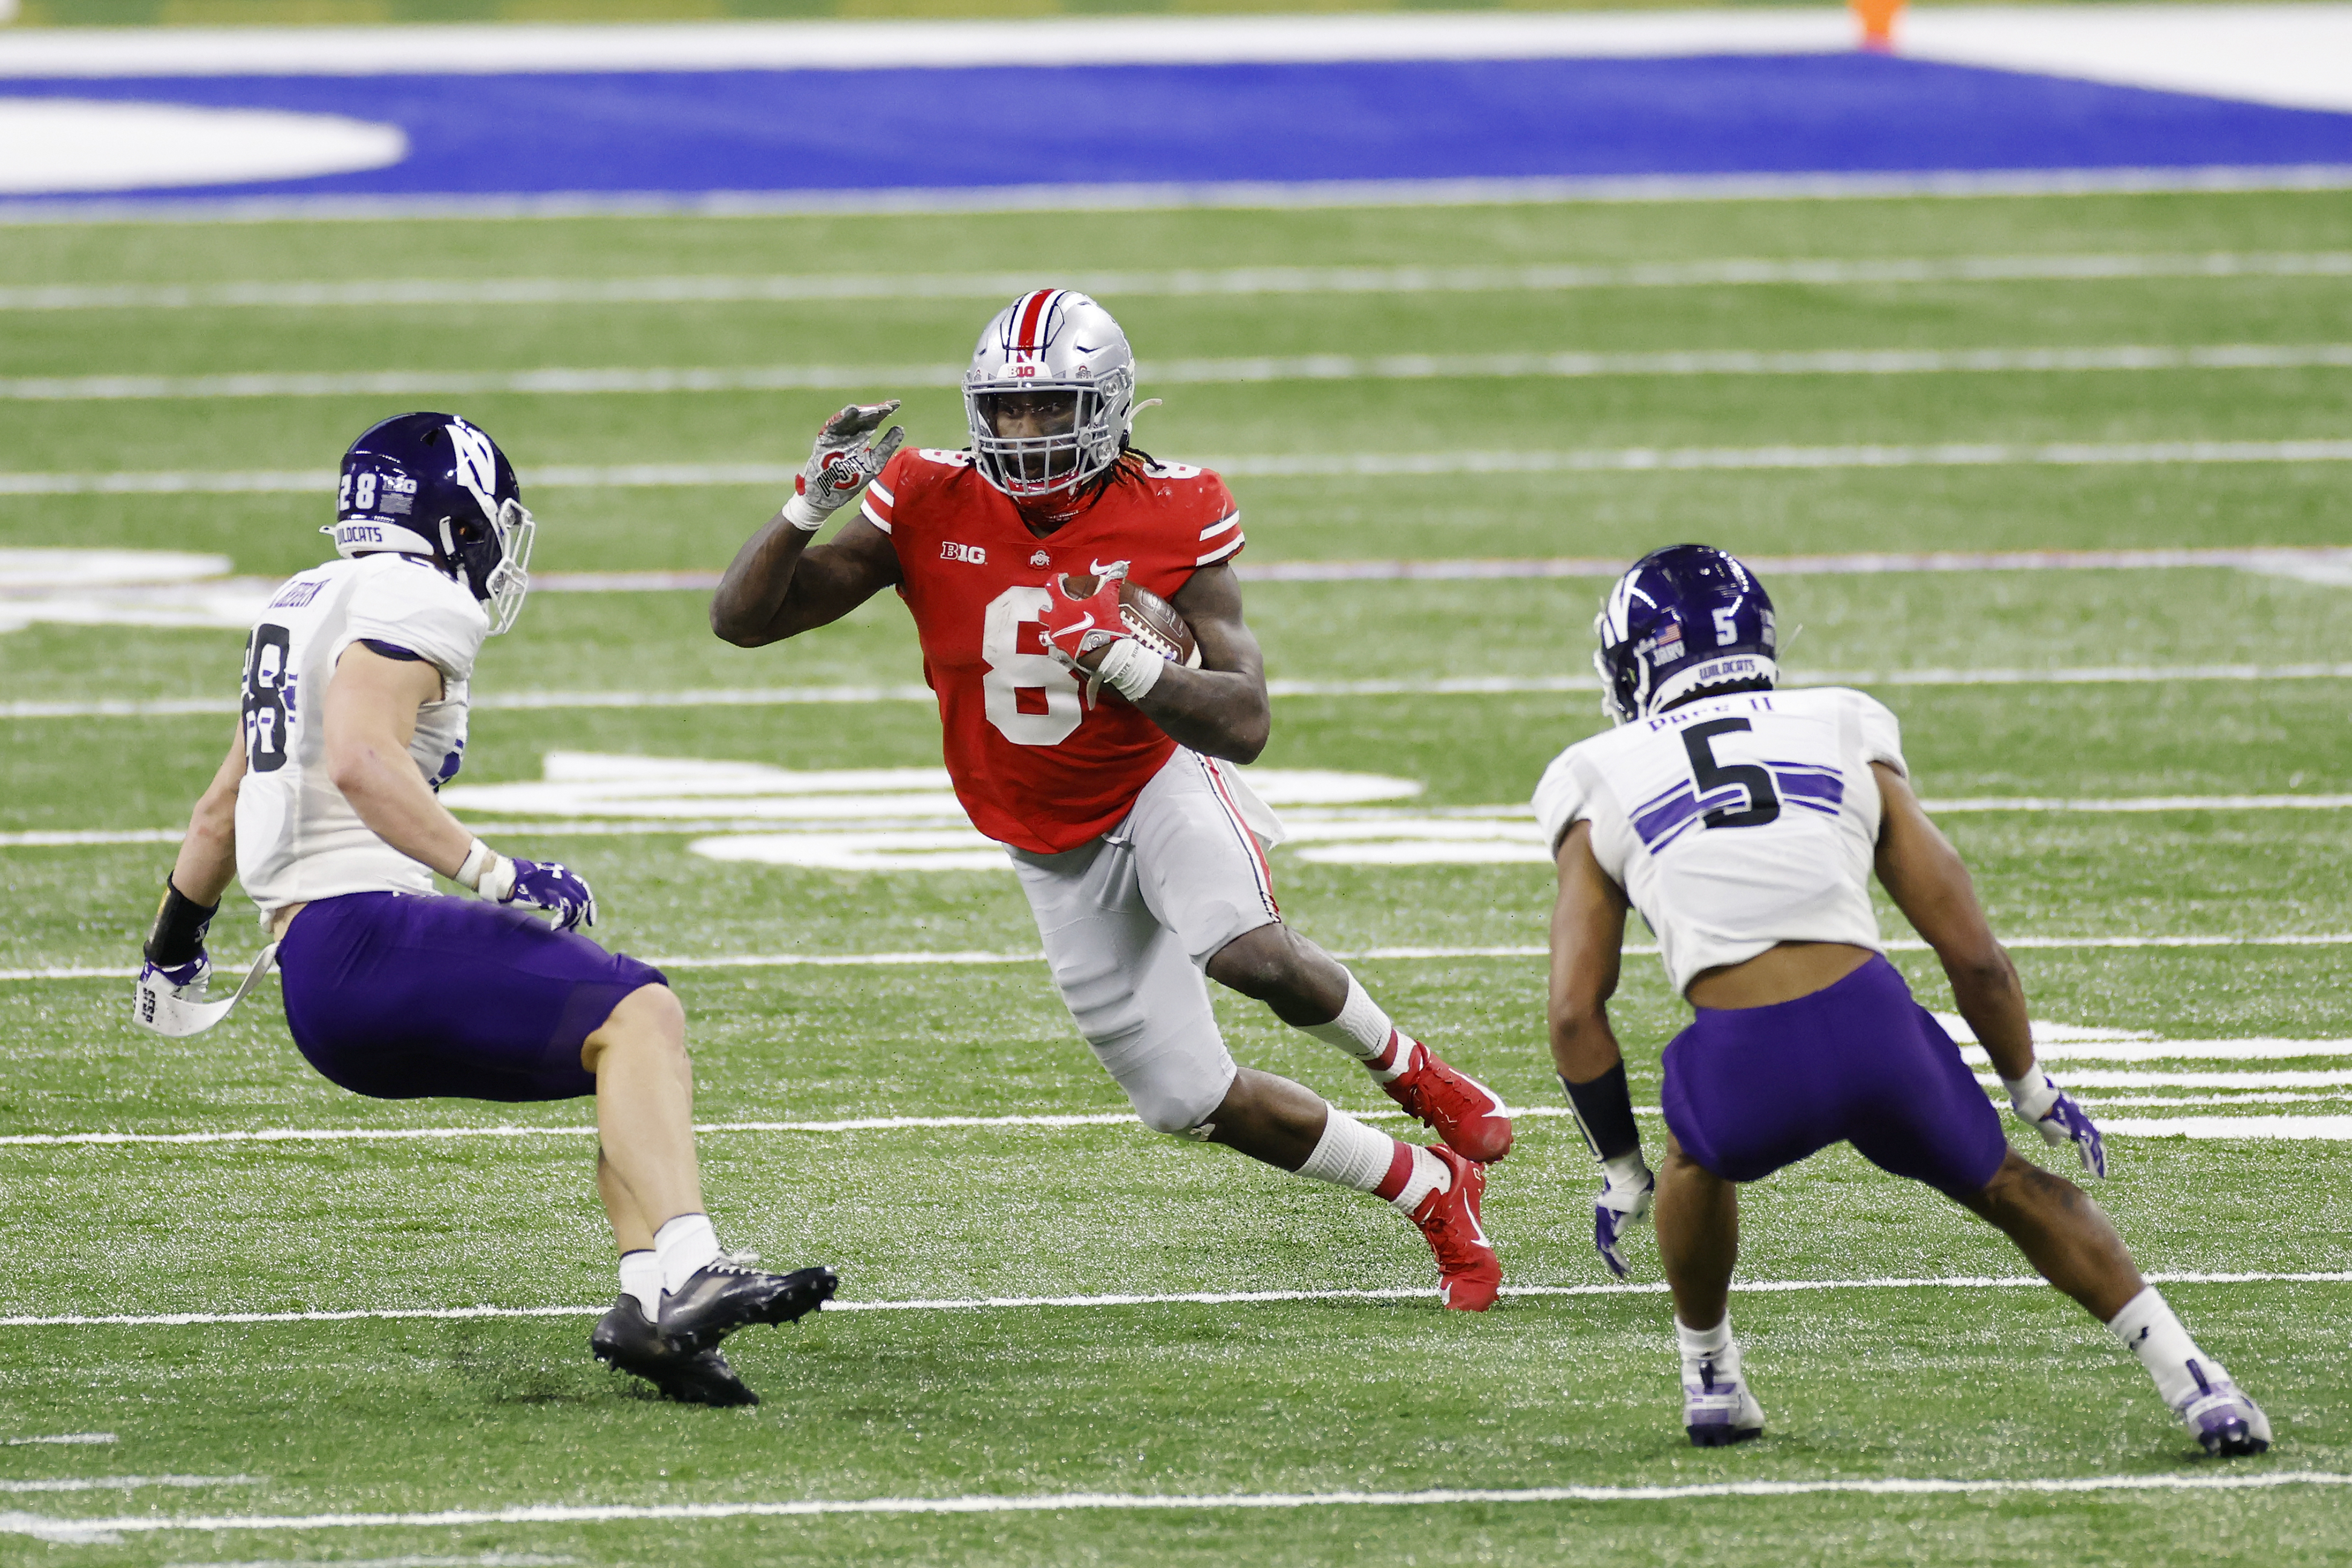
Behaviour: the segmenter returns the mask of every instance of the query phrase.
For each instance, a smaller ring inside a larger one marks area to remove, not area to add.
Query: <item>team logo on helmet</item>
[[[1705,545],[1675,545],[1646,554],[1614,584],[1594,622],[1599,644],[1593,661],[1603,686],[1603,710],[1620,724],[1655,714],[1701,691],[1716,688],[1777,683],[1777,633],[1770,598],[1744,564],[1724,552]]]

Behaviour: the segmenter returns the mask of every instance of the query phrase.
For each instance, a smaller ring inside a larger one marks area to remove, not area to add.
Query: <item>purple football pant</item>
[[[1947,1033],[1912,997],[1900,973],[1882,956],[1874,956],[1859,969],[1819,992],[1770,1006],[1733,1010],[1698,1009],[1695,1021],[1665,1048],[1662,1104],[1667,1124],[1684,1152],[1709,1173],[1733,1182],[1753,1182],[1838,1142],[1847,1142],[1873,1163],[1962,1200],[1984,1190],[2009,1149],[1997,1114]]]
[[[355,1093],[383,1099],[446,1097],[500,1101],[535,1101],[593,1095],[596,1079],[580,1065],[582,1045],[626,995],[646,985],[667,983],[659,971],[579,935],[552,930],[541,916],[469,899],[374,892],[314,900],[294,920],[278,953],[288,1023],[301,1054],[328,1079]]]

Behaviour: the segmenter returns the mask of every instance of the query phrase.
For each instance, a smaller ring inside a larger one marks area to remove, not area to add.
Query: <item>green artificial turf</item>
[[[0,1482],[120,1476],[242,1478],[193,1487],[0,1494],[0,1563],[2329,1563],[2352,1526],[2347,1489],[1710,1498],[172,1531],[73,1546],[8,1532],[9,1510],[54,1520],[1103,1493],[1176,1495],[2352,1471],[2344,1282],[2179,1283],[2167,1294],[2277,1424],[2275,1454],[2225,1468],[2199,1458],[2128,1357],[2073,1305],[2042,1288],[1885,1285],[1738,1295],[1733,1309],[1771,1426],[1760,1444],[1702,1453],[1678,1432],[1666,1303],[1653,1288],[1615,1292],[1589,1243],[1592,1169],[1568,1121],[1534,1115],[1493,1177],[1486,1215],[1511,1284],[1587,1293],[1510,1296],[1484,1318],[1440,1311],[1419,1240],[1381,1205],[1124,1123],[709,1132],[702,1156],[722,1232],[780,1265],[834,1262],[848,1303],[1294,1290],[1303,1300],[845,1310],[730,1343],[764,1405],[731,1414],[660,1405],[586,1358],[587,1315],[0,1328],[0,1437],[111,1432],[115,1444],[0,1447]],[[2220,668],[2338,662],[2349,589],[2209,564],[2166,569],[1769,574],[1794,679],[1853,679],[1900,712],[1912,766],[2016,951],[2035,1017],[2188,1040],[2352,1038],[2352,946],[2170,946],[2184,938],[2352,933],[2346,814],[2231,801],[2352,790],[2352,682],[2235,678]],[[592,1107],[362,1101],[312,1074],[289,1040],[272,986],[213,1032],[169,1041],[133,1028],[116,977],[0,978],[0,1135],[467,1129],[463,1138],[0,1146],[1,1316],[600,1308],[614,1287],[590,1172]],[[2314,195],[1021,216],[0,228],[9,284],[1087,269],[2344,249],[2352,198]],[[1049,987],[1018,888],[1001,871],[846,873],[703,859],[684,830],[577,834],[541,816],[481,830],[593,878],[610,943],[675,964],[709,1123],[1121,1113]],[[1752,554],[2344,544],[2345,465],[2305,463],[1235,479],[1257,563],[1597,556],[1699,537]],[[2352,370],[1274,383],[1172,387],[1139,433],[1162,457],[1954,442],[2343,439]],[[2233,279],[1110,300],[1150,361],[1254,354],[2335,342],[2352,335],[2341,279]],[[1436,682],[1580,678],[1600,578],[1250,583],[1245,598],[1276,680],[1394,688],[1279,696],[1266,766],[1377,772],[1423,785],[1410,809],[1521,808],[1546,761],[1602,723],[1591,690],[1445,691]],[[922,300],[864,307],[709,304],[9,312],[0,376],[957,361],[987,301]],[[483,658],[477,694],[912,685],[920,670],[906,615],[888,597],[801,644],[745,652],[709,637],[699,593],[543,593]],[[2325,1275],[2352,1259],[2347,1142],[2122,1132],[2100,1198],[2150,1270]],[[477,710],[464,783],[532,781],[555,750],[835,768],[938,764],[937,718],[922,700],[635,707]],[[0,472],[324,468],[384,399],[344,396],[8,403]],[[1744,1280],[2018,1279],[2023,1263],[1983,1225],[1836,1150],[1747,1193]],[[228,743],[227,714],[0,719],[0,833],[171,828]],[[845,393],[467,397],[521,465],[800,461],[807,432]],[[1288,919],[1333,950],[1540,948],[1551,894],[1546,867],[1325,865],[1274,853]],[[170,844],[0,845],[0,971],[120,970],[134,962]],[[0,545],[201,550],[263,576],[317,561],[324,495],[0,496]],[[1445,952],[1354,963],[1399,1018],[1521,1107],[1559,1107],[1542,1043],[1540,957]],[[718,570],[778,498],[762,487],[537,488],[543,571]],[[17,703],[233,697],[241,633],[40,624],[0,636],[0,675]],[[1234,1055],[1370,1114],[1386,1102],[1348,1062],[1234,996],[1217,1008]],[[1686,1016],[1652,956],[1629,956],[1617,1013],[1638,1104],[1655,1105],[1661,1050]],[[2084,1092],[2103,1117],[2343,1115],[2352,1088],[2320,1083],[2298,1101],[2231,1100],[2188,1087]],[[1007,954],[989,964],[704,967],[714,957]],[[906,414],[919,441],[961,444],[952,396],[919,388]],[[1987,801],[2198,799],[2147,812],[1990,810]],[[2149,1070],[2342,1069],[2311,1058],[2134,1062]],[[234,894],[213,941],[225,969],[260,940]],[[1950,1005],[1931,954],[1895,956],[1929,1005]],[[1634,1286],[1658,1281],[1654,1245],[1635,1238]]]

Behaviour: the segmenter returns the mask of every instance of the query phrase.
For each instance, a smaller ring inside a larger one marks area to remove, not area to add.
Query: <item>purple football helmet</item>
[[[1771,599],[1741,562],[1718,549],[1699,544],[1679,544],[1654,551],[1639,560],[1616,582],[1594,624],[1600,645],[1593,659],[1603,687],[1603,711],[1620,725],[1663,710],[1707,688],[1768,689],[1777,682],[1777,640]]]
[[[458,416],[419,411],[382,421],[361,435],[343,457],[335,524],[325,528],[344,557],[383,551],[428,556],[488,605],[493,634],[510,628],[528,590],[527,564],[536,524],[520,501],[520,484],[509,460],[487,434]]]

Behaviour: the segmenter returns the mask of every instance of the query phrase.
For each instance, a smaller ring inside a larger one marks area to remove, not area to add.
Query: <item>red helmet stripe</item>
[[[1022,350],[1035,350],[1044,346],[1039,341],[1039,333],[1051,304],[1059,293],[1059,289],[1043,289],[1033,293],[1023,303],[1020,309],[1013,347]]]

